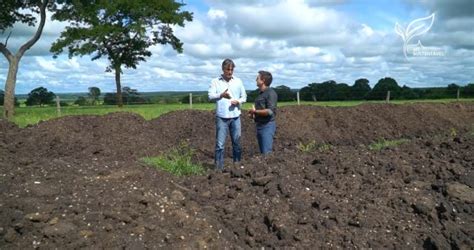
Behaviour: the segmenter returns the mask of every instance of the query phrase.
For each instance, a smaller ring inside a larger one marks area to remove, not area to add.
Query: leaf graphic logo
[[[409,24],[405,30],[397,23],[395,25],[395,32],[402,37],[403,41],[404,41],[403,50],[406,59],[408,59],[407,54],[407,50],[408,44],[411,39],[416,36],[419,36],[429,31],[432,26],[434,21],[435,13],[430,14],[432,15],[426,17],[417,19],[413,21]]]

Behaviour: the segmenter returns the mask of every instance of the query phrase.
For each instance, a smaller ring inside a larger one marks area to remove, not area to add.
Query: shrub
[[[80,106],[84,106],[88,104],[87,99],[85,97],[81,96],[80,95],[74,103],[75,104]]]

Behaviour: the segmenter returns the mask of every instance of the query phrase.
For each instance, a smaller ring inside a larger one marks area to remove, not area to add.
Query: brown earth
[[[244,166],[228,167],[229,173],[217,173],[212,170],[214,139],[214,114],[206,111],[176,111],[150,121],[129,113],[115,113],[103,116],[75,116],[58,118],[21,129],[6,121],[0,119],[0,249],[50,248],[259,248],[263,247],[330,248],[410,248],[473,249],[474,243],[474,103],[457,103],[453,104],[423,104],[401,105],[374,104],[343,108],[315,107],[285,107],[278,110],[275,152],[267,157],[258,156],[253,122],[246,118],[242,118],[243,128]],[[144,165],[139,159],[145,156],[157,156],[183,142],[197,151],[196,160],[209,168],[205,175],[179,178]],[[372,151],[367,145],[382,140],[408,139],[400,146]],[[226,150],[229,166],[231,149],[228,141]],[[298,145],[308,145],[308,152],[299,151]]]

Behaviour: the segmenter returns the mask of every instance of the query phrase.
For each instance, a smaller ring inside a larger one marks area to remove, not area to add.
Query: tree
[[[278,101],[294,101],[296,98],[296,94],[288,87],[284,85],[282,85],[274,88],[274,89],[278,96]]]
[[[398,97],[400,92],[401,92],[401,88],[398,84],[395,79],[388,77],[384,77],[386,78],[381,78],[374,87],[369,93],[367,99],[374,100],[382,100],[386,98],[387,92],[388,91],[390,91],[391,99],[397,98]]]
[[[359,78],[361,79],[357,79],[352,87],[351,86],[352,99],[356,100],[360,100],[365,99],[367,95],[371,90],[371,88],[369,84],[369,80],[368,80],[364,78]]]
[[[100,89],[97,87],[90,87],[88,88],[89,92],[88,95],[89,97],[92,101],[92,105],[95,105],[98,100],[101,93]]]
[[[3,106],[5,94],[6,93],[2,90],[0,90],[0,106]],[[18,106],[21,104],[18,101],[18,100],[15,96],[14,101],[14,106]]]
[[[348,84],[344,83],[338,83],[336,86],[334,94],[331,98],[331,100],[341,100],[339,101],[347,100],[351,99],[351,88]]]
[[[48,91],[46,88],[42,87],[38,87],[38,88],[32,90],[28,95],[28,97],[26,101],[26,105],[30,106],[34,105],[38,105],[42,106],[45,104],[50,104],[54,103],[54,99],[56,95],[52,92]]]
[[[138,93],[137,89],[133,89],[129,87],[124,87],[122,88],[123,96],[123,102],[125,102],[128,104],[145,104],[150,103],[150,100],[147,98],[143,97]]]
[[[446,89],[446,96],[450,98],[456,97],[455,96],[457,92],[460,88],[460,86],[454,83],[452,83],[448,85]]]
[[[84,106],[88,104],[87,99],[84,97],[83,96],[79,96],[74,103],[75,104],[80,106]]]
[[[25,52],[31,48],[39,39],[42,33],[46,19],[46,7],[53,7],[54,3],[48,0],[10,1],[0,1],[0,32],[3,34],[6,30],[10,28],[17,22],[25,23],[33,27],[38,19],[32,13],[39,13],[40,17],[40,21],[37,27],[35,34],[25,43],[21,46],[14,55],[7,47],[11,32],[7,35],[5,42],[0,42],[0,51],[7,59],[9,63],[8,73],[5,85],[4,114],[3,114],[5,118],[10,119],[14,117],[15,93],[15,88],[18,69],[20,61]]]
[[[69,56],[86,55],[92,54],[92,61],[106,56],[109,64],[105,71],[114,71],[117,93],[116,97],[119,108],[123,106],[120,76],[122,72],[122,66],[135,69],[141,60],[146,62],[145,58],[152,55],[148,48],[153,45],[160,44],[169,44],[180,54],[183,50],[183,44],[173,33],[172,25],[184,26],[184,21],[192,21],[192,13],[179,10],[184,4],[169,0],[133,0],[117,0],[113,1],[97,0],[86,1],[76,0],[57,0],[63,5],[55,11],[53,18],[60,21],[70,21],[70,25],[61,34],[58,40],[52,45],[51,50],[56,56],[62,52],[64,48],[68,48]]]
[[[419,95],[412,89],[405,85],[404,85],[401,90],[400,93],[400,97],[401,99],[405,99],[409,100],[411,99],[415,99],[419,98]]]
[[[143,97],[140,95],[136,89],[132,89],[126,86],[122,88],[122,103],[131,104],[144,104],[150,103],[152,102],[148,99],[150,98]],[[114,94],[112,93],[106,93],[104,96],[104,104],[107,105],[116,105],[117,103],[117,99],[116,99]]]
[[[467,97],[472,97],[470,98],[474,97],[474,83],[470,83],[468,84],[464,87],[462,89],[462,94],[464,98]]]
[[[104,95],[103,104],[106,105],[117,105],[117,103],[116,94],[114,93],[107,93]]]
[[[318,83],[311,83],[304,87],[300,90],[300,96],[301,100],[308,101],[316,101],[315,91],[317,84]]]

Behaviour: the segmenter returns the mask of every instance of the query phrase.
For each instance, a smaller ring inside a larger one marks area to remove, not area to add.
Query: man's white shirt
[[[216,101],[216,116],[223,118],[232,118],[240,116],[241,112],[241,105],[245,102],[247,97],[245,89],[241,80],[234,75],[228,82],[221,76],[212,80],[208,92],[208,96],[210,101]],[[224,92],[227,88],[231,97],[230,99],[220,98],[220,94]],[[232,105],[230,100],[237,100],[239,103],[239,105]]]

